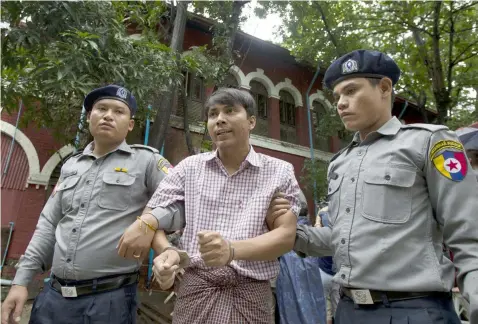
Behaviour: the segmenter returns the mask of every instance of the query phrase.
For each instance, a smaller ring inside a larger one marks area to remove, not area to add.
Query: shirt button
[[[350,208],[346,208],[346,212],[349,213],[350,212]]]
[[[71,259],[69,258],[65,261],[68,263],[72,262],[71,261]]]
[[[71,232],[76,233],[76,229],[75,228],[71,230],[73,231]]]
[[[387,175],[383,178],[386,178],[384,179],[388,181],[392,178],[391,177],[390,175]]]
[[[84,203],[83,203],[79,206],[82,208],[84,208]]]
[[[121,181],[118,179],[117,178],[116,183],[119,183]]]
[[[90,184],[91,182],[89,179],[86,183],[86,184]]]
[[[345,242],[345,239],[341,239],[341,243],[344,244],[345,244],[346,240]]]
[[[95,164],[98,165],[99,163],[99,161],[95,161]]]
[[[346,277],[344,273],[343,275],[342,273],[341,278],[345,280]]]
[[[352,177],[351,180],[352,184],[355,180],[355,178]]]
[[[328,189],[329,193],[332,189],[330,186]]]
[[[363,152],[362,151],[358,151],[357,155],[358,154],[360,156],[364,155],[363,154]]]

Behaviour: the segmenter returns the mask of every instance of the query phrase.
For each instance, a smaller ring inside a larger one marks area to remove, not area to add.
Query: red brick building
[[[227,81],[229,85],[250,90],[258,104],[257,126],[251,137],[252,143],[256,151],[283,159],[293,164],[298,180],[305,160],[310,157],[306,103],[305,94],[315,72],[315,68],[297,62],[286,49],[243,33],[238,33],[234,48],[240,55],[235,65],[231,69]],[[62,160],[73,152],[72,146],[59,146],[47,129],[40,129],[32,125],[26,128],[16,128],[17,114],[9,115],[2,111],[1,116],[1,150],[2,165],[1,193],[2,257],[4,249],[3,238],[8,237],[8,227],[10,222],[14,222],[14,230],[6,259],[17,259],[24,252],[33,233],[41,210],[57,180]],[[200,77],[188,73],[187,80],[191,123],[190,127],[195,147],[199,147],[203,138],[202,107],[207,96],[212,90],[204,85]],[[171,121],[171,126],[165,146],[165,156],[174,164],[187,156],[187,152],[182,124],[182,106],[176,106]],[[185,51],[192,47],[211,43],[210,21],[196,16],[188,21],[184,44]],[[309,98],[312,108],[311,113],[315,123],[323,115],[334,109],[327,96],[321,89],[322,80],[320,75],[312,88]],[[314,139],[314,153],[316,158],[326,161],[343,145],[343,141],[336,136],[323,140]],[[413,103],[397,98],[392,112],[407,123],[421,122],[421,116]],[[144,129],[135,129],[128,138],[128,143],[143,143]],[[12,271],[12,267],[5,267],[2,272],[2,277],[8,276],[8,271]],[[12,154],[9,154],[13,137],[15,139]]]

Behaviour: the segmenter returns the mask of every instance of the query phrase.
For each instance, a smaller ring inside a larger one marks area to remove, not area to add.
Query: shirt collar
[[[395,136],[401,128],[402,125],[400,121],[394,116],[392,118],[379,128],[376,132],[377,133],[386,136]],[[356,144],[360,144],[362,141],[360,138],[359,132],[356,132],[353,137],[352,144],[351,142],[352,145]]]
[[[127,144],[125,140],[119,145],[119,146],[110,152],[108,153],[110,153],[114,152],[118,150],[128,153],[133,153],[133,151],[129,145]],[[93,152],[95,143],[94,141],[88,144],[83,151],[83,155],[88,155],[93,156]]]
[[[245,160],[246,161],[250,164],[256,167],[261,167],[263,164],[261,159],[258,153],[256,153],[252,146],[250,146],[250,150]],[[206,154],[204,158],[206,162],[215,159],[215,158],[219,159],[217,149],[213,152],[208,153],[210,154]]]

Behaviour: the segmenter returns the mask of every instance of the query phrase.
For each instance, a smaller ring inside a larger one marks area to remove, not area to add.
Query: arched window
[[[267,90],[263,84],[257,81],[251,81],[250,84],[251,90],[250,90],[254,98],[257,105],[257,117],[260,118],[267,118],[267,103],[268,95]]]
[[[280,120],[281,124],[286,124],[291,126],[295,126],[295,122],[296,118],[295,113],[295,102],[293,97],[289,92],[282,90],[279,92],[280,100]]]

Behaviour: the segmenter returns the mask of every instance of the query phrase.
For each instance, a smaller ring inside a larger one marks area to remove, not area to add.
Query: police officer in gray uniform
[[[20,259],[10,292],[2,306],[2,324],[18,322],[28,294],[27,287],[35,275],[51,268],[51,279],[34,301],[30,323],[48,324],[73,323],[106,323],[123,324],[136,322],[138,272],[143,258],[147,256],[158,222],[152,214],[140,216],[159,183],[167,175],[169,163],[155,149],[141,145],[128,145],[125,141],[126,135],[133,129],[134,123],[133,117],[137,109],[135,97],[126,89],[113,84],[93,91],[86,96],[84,106],[87,112],[89,129],[94,139],[82,152],[68,159],[62,168],[59,181],[40,216],[36,230],[25,253]],[[176,205],[162,211],[166,214],[182,213],[184,208],[180,205]]]
[[[457,135],[444,126],[421,124],[402,125],[391,113],[393,98],[393,87],[399,79],[400,71],[396,63],[388,56],[377,51],[357,50],[337,59],[326,71],[324,81],[326,87],[333,90],[338,112],[346,128],[356,132],[352,142],[332,158],[328,169],[329,227],[320,228],[298,225],[294,250],[300,254],[315,256],[333,255],[338,268],[334,280],[341,285],[341,298],[336,314],[336,324],[370,323],[376,324],[417,323],[461,323],[453,307],[451,296],[456,266],[458,285],[465,298],[470,301],[471,324],[478,322],[478,185]],[[454,252],[454,265],[443,251],[443,242]]]

